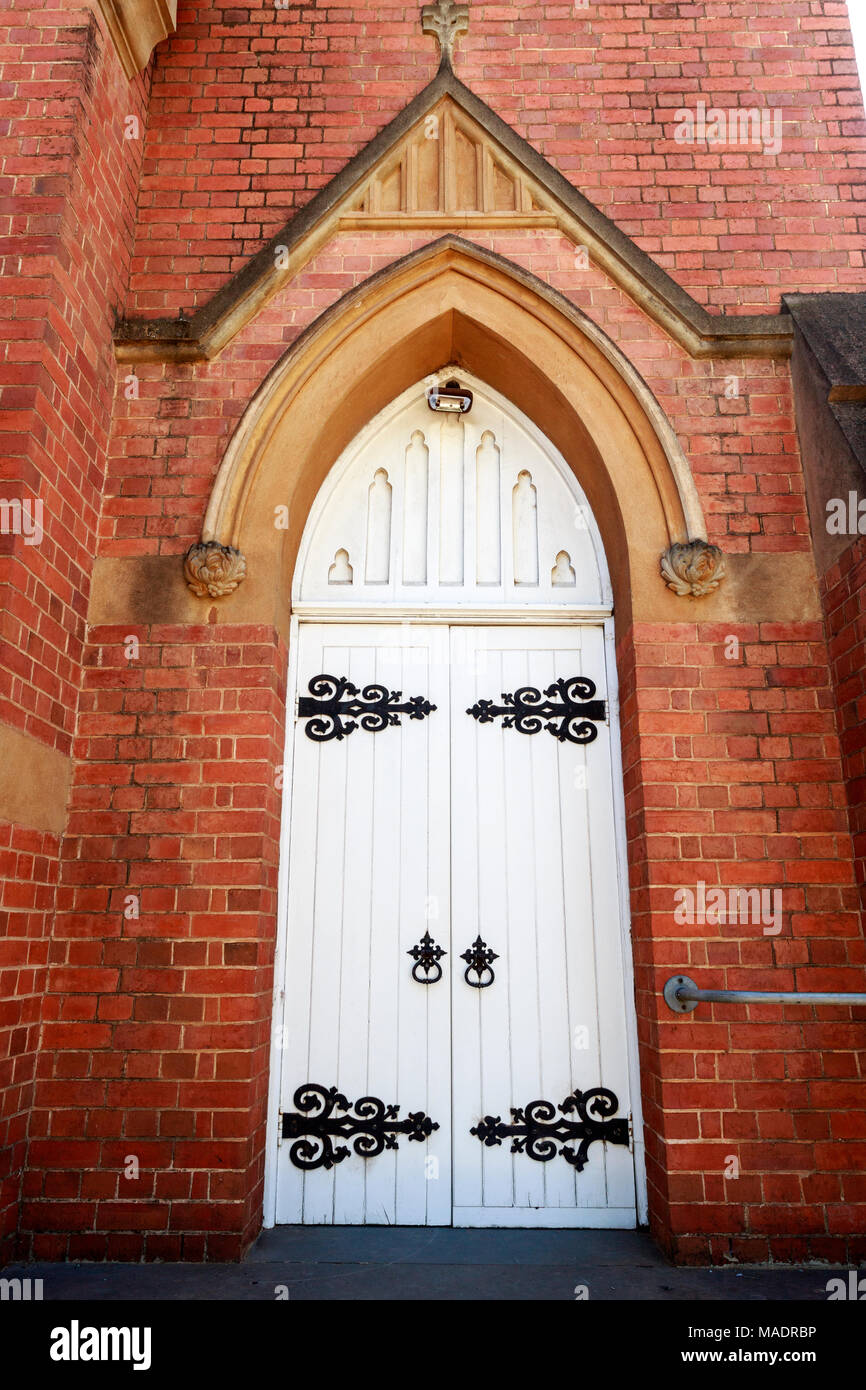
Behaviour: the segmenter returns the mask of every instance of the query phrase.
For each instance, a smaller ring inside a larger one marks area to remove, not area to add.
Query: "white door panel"
[[[608,727],[599,723],[596,740],[585,745],[557,741],[546,729],[528,736],[498,720],[484,724],[457,715],[484,698],[500,702],[503,694],[527,685],[543,692],[557,677],[588,676],[597,684],[597,698],[604,698],[604,649],[602,629],[461,629],[452,666],[452,862],[454,955],[480,936],[499,956],[492,985],[473,990],[456,970],[453,976],[454,1085],[455,1225],[635,1225],[634,1167],[628,1147],[595,1141],[580,1173],[559,1155],[544,1163],[510,1149],[509,1139],[489,1148],[469,1133],[483,1115],[510,1121],[510,1110],[543,1099],[558,1107],[572,1091],[605,1086],[619,1101],[616,1119],[629,1117],[629,1088]]]
[[[437,706],[429,715],[372,732],[360,726],[340,739],[312,741],[304,718],[296,720],[294,733],[281,1112],[299,1113],[294,1094],[306,1084],[335,1088],[351,1103],[373,1096],[406,1116],[420,1110],[440,1126],[422,1142],[394,1133],[394,1146],[366,1159],[351,1135],[313,1141],[349,1148],[343,1160],[307,1171],[290,1161],[294,1138],[281,1140],[278,1164],[276,1221],[292,1223],[582,1227],[635,1225],[635,1172],[629,1146],[595,1140],[581,1173],[558,1152],[546,1163],[511,1149],[510,1137],[490,1147],[470,1132],[488,1115],[512,1123],[511,1110],[547,1100],[555,1122],[568,1095],[604,1086],[617,1097],[616,1119],[630,1117],[626,1013],[609,726],[599,721],[590,744],[560,741],[544,729],[529,735],[497,718],[483,724],[466,713],[481,699],[496,703],[525,685],[543,692],[559,677],[588,676],[604,700],[604,629],[592,626],[496,627],[331,623],[301,626],[297,656],[301,696],[315,675],[345,676],[360,690],[374,682]],[[427,930],[444,951],[442,980],[427,986],[412,979],[410,951]],[[479,936],[497,955],[489,988],[472,988],[461,956]]]
[[[268,1164],[266,1206],[279,1223],[619,1227],[635,1225],[635,1169],[629,1145],[595,1138],[581,1172],[563,1156],[561,1139],[545,1162],[521,1136],[488,1146],[471,1133],[493,1116],[505,1128],[534,1101],[548,1102],[552,1125],[581,1117],[558,1109],[571,1094],[603,1087],[616,1096],[615,1118],[624,1137],[636,1054],[618,842],[623,836],[618,747],[607,723],[594,721],[596,736],[585,745],[521,729],[498,714],[483,724],[467,713],[480,699],[502,705],[504,694],[578,675],[591,679],[605,700],[605,623],[613,601],[600,533],[570,465],[527,416],[483,382],[447,367],[475,397],[466,415],[433,413],[419,381],[377,415],[345,449],[318,493],[304,531],[293,579],[292,681],[304,702],[326,693],[307,689],[314,676],[345,678],[361,691],[374,683],[436,705],[427,715],[373,730],[356,713],[353,732],[318,741],[306,706],[289,731],[291,776],[283,827],[288,866],[280,881],[282,995],[271,1084],[280,1112],[277,1160]],[[411,952],[427,931],[446,953],[437,983],[413,980]],[[490,987],[473,988],[461,958],[479,936],[496,955]],[[417,1113],[416,1138],[394,1128]],[[400,1108],[377,1125],[377,1104]]]
[[[441,1126],[425,1143],[396,1134],[397,1146],[368,1161],[352,1152],[352,1140],[333,1138],[351,1152],[333,1167],[302,1171],[290,1161],[291,1140],[280,1143],[277,1221],[349,1224],[440,1224],[450,1222],[450,1035],[448,990],[414,982],[407,952],[425,934],[432,903],[439,909],[442,932],[448,933],[449,873],[447,828],[449,711],[446,663],[435,652],[443,637],[433,628],[302,627],[298,656],[301,693],[314,675],[346,676],[361,690],[374,681],[409,696],[422,695],[439,707],[430,717],[416,720],[401,714],[399,724],[374,733],[359,727],[343,738],[314,743],[303,719],[295,723],[289,876],[287,961],[281,1112],[296,1111],[294,1091],[307,1083],[336,1088],[352,1103],[367,1095],[400,1106],[400,1117],[421,1110]],[[439,1179],[429,1180],[424,1160],[437,1158]]]

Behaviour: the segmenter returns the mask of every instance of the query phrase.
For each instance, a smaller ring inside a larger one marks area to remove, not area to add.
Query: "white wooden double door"
[[[589,676],[604,700],[604,633],[594,626],[490,627],[302,623],[297,661],[300,697],[317,674],[345,677],[362,693],[373,682],[436,707],[372,733],[363,727],[321,741],[311,737],[310,718],[296,718],[292,762],[280,1117],[276,1218],[278,1223],[589,1227],[635,1225],[635,1176],[630,1143],[591,1141],[582,1172],[561,1153],[578,1151],[579,1139],[555,1140],[547,1162],[532,1156],[527,1137],[487,1144],[471,1132],[487,1117],[514,1124],[511,1111],[541,1099],[551,1103],[549,1122],[579,1118],[558,1108],[571,1093],[603,1087],[614,1093],[627,1136],[631,1110],[610,739],[606,721],[587,745],[558,740],[546,729],[526,735],[498,716],[484,723],[466,713],[480,699],[495,702],[527,685],[542,692],[560,677]],[[397,1121],[424,1115],[439,1128],[417,1138],[393,1129],[375,1136],[377,1105],[398,1106]],[[479,937],[496,956],[489,985],[462,958]],[[410,953],[427,934],[448,954],[426,972]],[[356,1103],[367,1096],[365,1128]]]

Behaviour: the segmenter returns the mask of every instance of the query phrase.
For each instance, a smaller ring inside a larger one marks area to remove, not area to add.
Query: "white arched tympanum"
[[[366,426],[333,466],[311,509],[297,559],[292,594],[293,612],[307,618],[323,609],[362,607],[373,616],[384,605],[412,610],[423,618],[425,608],[497,609],[503,621],[507,611],[551,606],[601,618],[611,612],[613,599],[600,532],[574,472],[538,428],[499,393],[453,365],[410,387]],[[428,386],[455,376],[474,398],[466,415],[431,411],[427,399]]]

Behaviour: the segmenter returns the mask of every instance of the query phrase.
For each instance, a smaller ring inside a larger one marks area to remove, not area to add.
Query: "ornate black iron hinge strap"
[[[492,968],[492,962],[499,958],[498,954],[492,951],[478,935],[470,948],[460,955],[460,959],[467,962],[467,968],[464,973],[464,979],[471,986],[477,988],[489,987],[495,979],[495,974]],[[471,972],[476,975],[477,979],[470,979]],[[485,979],[485,974],[490,976]]]
[[[310,720],[305,729],[307,736],[314,741],[340,740],[356,728],[358,718],[362,728],[369,732],[377,732],[400,723],[400,714],[407,714],[410,719],[421,720],[435,710],[436,706],[420,695],[401,702],[402,691],[390,691],[382,684],[369,684],[361,691],[345,677],[337,677],[323,673],[312,678],[307,685],[310,695],[298,697],[298,718]]]
[[[504,1124],[499,1116],[487,1116],[469,1131],[488,1147],[501,1144],[503,1138],[512,1137],[511,1153],[525,1153],[536,1161],[547,1162],[559,1154],[580,1172],[587,1162],[589,1145],[596,1140],[629,1146],[629,1128],[627,1119],[609,1119],[619,1107],[619,1101],[612,1091],[599,1087],[583,1093],[576,1090],[557,1107],[565,1116],[576,1110],[581,1119],[575,1121],[557,1117],[555,1105],[544,1100],[533,1101],[524,1108],[511,1108],[512,1124]],[[576,1151],[565,1146],[578,1138],[580,1143]]]
[[[387,1104],[374,1096],[365,1096],[352,1103],[334,1087],[327,1088],[314,1083],[307,1083],[296,1090],[292,1101],[298,1110],[282,1114],[282,1138],[294,1140],[289,1152],[290,1162],[302,1169],[331,1168],[349,1156],[350,1150],[346,1145],[335,1146],[334,1139],[341,1138],[350,1141],[355,1154],[366,1159],[375,1157],[386,1149],[397,1149],[397,1134],[405,1134],[409,1141],[423,1142],[440,1126],[422,1112],[410,1112],[402,1121],[397,1118],[400,1106]],[[347,1112],[339,1117],[335,1111]]]
[[[483,698],[466,711],[480,723],[487,723],[502,715],[504,728],[514,728],[523,734],[534,734],[545,728],[561,742],[567,741],[578,744],[588,744],[597,737],[596,723],[606,719],[606,701],[594,698],[597,686],[588,677],[576,676],[557,680],[542,693],[535,687],[520,687],[513,694],[502,692],[502,706]]]
[[[442,968],[439,962],[447,953],[444,949],[437,945],[427,930],[419,943],[406,952],[416,961],[411,970],[412,978],[419,983],[426,985],[438,982],[442,977]],[[424,978],[419,974],[422,969],[424,973]]]

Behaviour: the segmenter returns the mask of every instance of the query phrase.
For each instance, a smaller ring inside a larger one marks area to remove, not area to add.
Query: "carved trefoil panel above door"
[[[393,603],[454,608],[491,604],[611,608],[597,526],[568,466],[553,445],[520,412],[472,376],[447,367],[438,376],[454,375],[474,392],[471,410],[462,415],[433,412],[426,402],[427,382],[419,382],[372,421],[334,465],[312,512],[299,559],[294,602],[348,607]]]

